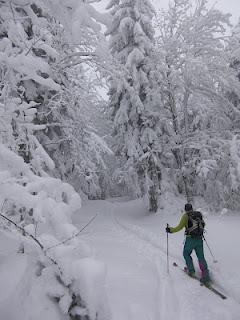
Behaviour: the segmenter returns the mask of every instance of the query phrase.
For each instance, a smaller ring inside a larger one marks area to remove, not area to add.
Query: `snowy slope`
[[[70,215],[80,211],[81,205],[81,199],[72,186],[50,177],[45,174],[41,177],[33,173],[23,159],[4,146],[0,144],[0,201],[1,205],[0,232],[0,320],[56,320],[67,319],[71,316],[87,314],[93,320],[97,314],[99,320],[109,320],[108,310],[104,295],[105,264],[91,258],[91,249],[77,237],[78,230],[72,223]]]
[[[170,235],[170,275],[167,274],[166,261],[166,241],[165,226],[167,221],[172,225],[176,225],[181,215],[179,209],[183,207],[183,201],[173,199],[156,215],[149,215],[144,210],[144,205],[139,201],[120,202],[113,201],[92,201],[83,209],[85,214],[75,218],[75,222],[79,227],[83,225],[98,211],[98,216],[95,220],[82,235],[85,241],[93,248],[95,256],[106,263],[107,269],[107,276],[106,289],[113,320],[171,320],[175,319],[182,320],[238,320],[240,312],[240,276],[238,272],[238,266],[240,262],[239,254],[235,250],[240,238],[238,232],[240,225],[240,216],[207,216],[208,231],[207,238],[219,262],[215,264],[205,248],[207,258],[212,276],[218,286],[229,298],[224,301],[214,294],[194,281],[172,266],[173,260],[183,265],[182,251],[184,238],[182,233]]]
[[[59,319],[60,320],[67,319],[60,312],[60,311],[56,304],[52,302],[46,292],[46,284],[43,282],[47,280],[36,276],[36,258],[33,253],[29,254],[24,254],[18,253],[18,251],[20,240],[1,229],[0,232],[0,281],[1,285],[0,294],[0,320],[24,320],[29,319],[38,320],[42,319],[47,320]]]

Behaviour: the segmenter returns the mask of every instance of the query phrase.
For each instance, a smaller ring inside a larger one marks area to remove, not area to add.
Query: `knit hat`
[[[188,203],[186,204],[185,205],[185,211],[188,212],[193,210],[192,204]]]

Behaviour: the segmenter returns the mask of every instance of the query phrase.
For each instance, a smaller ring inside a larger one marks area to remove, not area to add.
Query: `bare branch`
[[[34,240],[40,247],[43,251],[44,250],[44,246],[41,244],[39,240],[29,233],[22,227],[18,225],[13,221],[1,213],[0,212],[0,217],[4,219],[12,224],[18,229],[22,231],[23,233],[24,234],[28,236]]]
[[[79,230],[79,232],[68,238],[61,242],[46,249],[45,252],[46,252],[51,249],[66,243],[67,242],[77,237],[78,237],[79,234],[90,225],[97,216],[99,214],[96,214],[83,228]]]

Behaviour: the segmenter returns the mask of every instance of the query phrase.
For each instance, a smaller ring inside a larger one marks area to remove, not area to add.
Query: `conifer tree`
[[[125,159],[124,166],[131,184],[135,191],[137,196],[142,196],[147,193],[149,203],[149,210],[156,212],[158,203],[158,196],[160,185],[159,153],[157,139],[157,126],[158,118],[154,112],[150,96],[150,91],[151,87],[150,80],[149,58],[152,52],[154,31],[153,33],[152,20],[154,14],[154,10],[149,0],[112,0],[107,9],[111,9],[112,23],[107,33],[110,37],[110,49],[116,63],[120,64],[122,72],[122,77],[111,79],[111,88],[109,93],[110,99],[110,106],[114,122],[117,154],[121,156]]]

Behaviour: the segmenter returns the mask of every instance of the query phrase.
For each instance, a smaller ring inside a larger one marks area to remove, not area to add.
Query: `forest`
[[[95,5],[102,0],[0,0],[0,228],[1,250],[14,250],[29,256],[27,260],[21,256],[17,260],[19,278],[27,273],[32,282],[31,295],[43,300],[43,312],[39,307],[39,315],[25,313],[24,320],[37,319],[45,312],[45,319],[106,320],[111,319],[105,296],[104,281],[105,267],[101,261],[92,257],[88,245],[78,236],[89,222],[86,218],[80,229],[73,221],[76,214],[81,216],[81,209],[90,201],[124,198],[133,201],[141,200],[141,206],[152,218],[159,214],[168,198],[180,199],[192,203],[201,199],[209,212],[239,212],[240,208],[240,21],[234,25],[230,23],[230,14],[219,10],[216,6],[210,6],[207,0],[170,0],[167,10],[157,10],[149,0],[110,0],[104,12]],[[16,320],[15,316],[7,313],[11,307],[10,303],[1,308],[6,320]],[[32,298],[33,305],[38,303]]]

